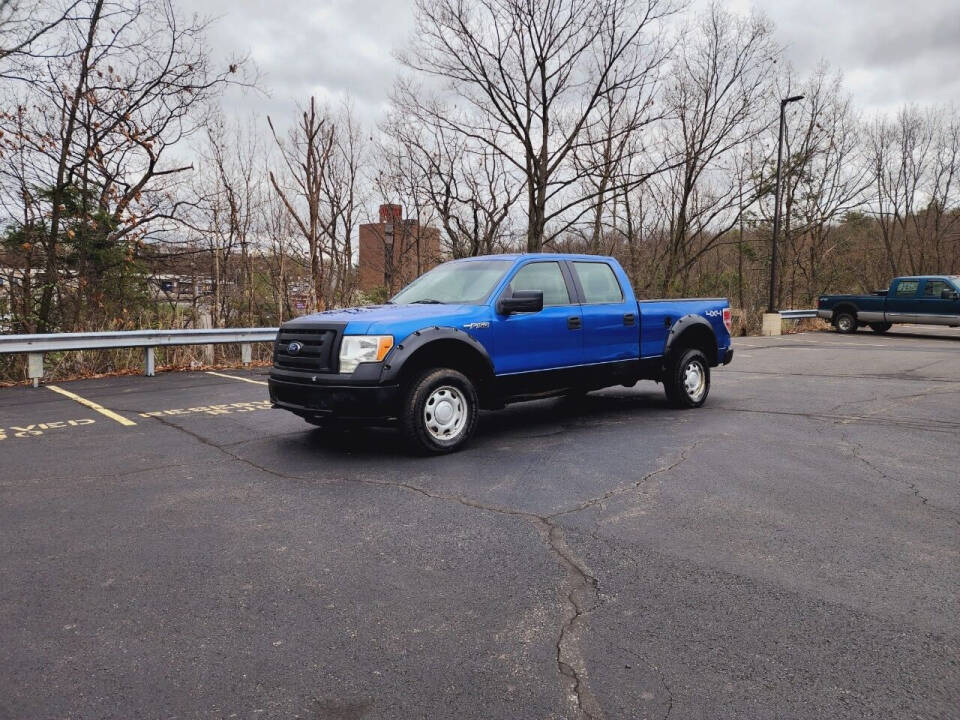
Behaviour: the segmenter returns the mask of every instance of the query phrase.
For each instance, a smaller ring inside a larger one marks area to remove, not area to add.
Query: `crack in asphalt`
[[[611,498],[638,488],[657,475],[672,471],[687,460],[689,454],[699,445],[706,441],[702,438],[680,450],[677,459],[669,465],[665,465],[649,472],[630,485],[617,487],[599,496],[589,499],[567,509],[554,513],[549,517],[554,518],[588,509]]]
[[[180,468],[197,467],[217,464],[215,460],[188,460],[180,462],[161,465],[156,465],[111,473],[92,475],[78,475],[52,476],[27,480],[35,485],[45,483],[63,481],[82,482],[100,480],[119,479],[147,472]],[[8,487],[13,483],[0,482],[0,487]]]
[[[850,448],[852,456],[869,468],[875,473],[881,477],[887,480],[898,484],[905,485],[912,491],[914,495],[920,499],[922,505],[927,505],[929,500],[927,497],[922,494],[916,484],[907,480],[892,476],[887,473],[877,465],[870,461],[863,455],[864,451],[863,445],[859,441],[853,440],[842,429],[840,432],[840,440]]]
[[[586,720],[601,720],[604,716],[600,703],[589,688],[586,664],[579,646],[584,618],[603,604],[599,591],[599,580],[591,574],[568,548],[562,527],[554,522],[557,518],[592,507],[612,497],[637,489],[654,477],[673,470],[687,460],[690,454],[703,440],[701,439],[681,449],[675,461],[651,471],[630,485],[619,487],[571,507],[550,514],[542,515],[479,501],[458,495],[433,492],[411,483],[363,478],[322,480],[324,484],[360,483],[371,486],[401,489],[433,499],[454,502],[469,508],[524,519],[532,524],[545,544],[556,557],[565,572],[564,590],[559,593],[564,605],[563,619],[555,645],[557,670],[568,686],[569,696],[580,717]],[[268,474],[288,480],[317,482],[317,478],[278,471],[241,456],[203,436],[160,416],[151,416],[163,425],[179,431],[241,463]],[[671,698],[666,717],[672,708],[673,697],[662,678],[662,682]],[[646,661],[658,673],[659,669]]]
[[[905,486],[921,501],[920,505],[927,507],[929,511],[939,514],[948,516],[952,522],[960,525],[960,518],[957,511],[930,503],[928,498],[921,493],[917,484],[909,480],[888,474],[878,465],[868,460],[864,453],[866,451],[862,443],[851,438],[849,434],[839,427],[848,423],[837,420],[832,424],[838,428],[840,442],[847,446],[851,456],[857,460],[878,476],[896,485]],[[813,430],[828,440],[836,437],[836,433],[828,434],[828,429],[818,425],[814,425]]]
[[[652,670],[657,677],[667,696],[667,708],[661,720],[668,720],[673,708],[674,698],[672,691],[660,667],[651,662],[647,657],[638,653],[634,650],[615,643],[610,644],[618,650],[639,660]]]
[[[936,425],[931,425],[931,420],[927,418],[880,418],[868,415],[843,415],[830,412],[793,412],[780,410],[741,408],[720,405],[700,408],[699,412],[723,412],[772,415],[798,417],[809,419],[830,421],[836,424],[844,423],[850,424],[855,422],[876,425],[921,430],[925,432],[934,432],[955,435],[960,426],[960,422],[944,421],[938,420]]]
[[[808,372],[808,373],[777,371],[746,370],[724,369],[724,374],[739,375],[753,375],[779,377],[823,378],[843,380],[850,379],[883,380],[894,380],[918,382],[934,382],[950,384],[958,384],[956,378],[938,377],[921,377],[900,373],[879,373],[870,375],[852,374],[835,374]]]
[[[934,396],[960,393],[960,389],[956,390],[946,390],[934,388],[920,392],[894,396],[887,396],[882,399],[889,403],[869,411],[860,416],[852,416],[841,421],[837,421],[833,424],[848,424],[861,419],[872,419],[880,413],[888,411],[904,401],[914,400]],[[877,396],[868,399],[842,402],[829,409],[828,413],[836,413],[842,408],[876,402],[882,400]],[[901,418],[908,420],[923,420],[919,418]],[[900,422],[894,418],[893,422]]]

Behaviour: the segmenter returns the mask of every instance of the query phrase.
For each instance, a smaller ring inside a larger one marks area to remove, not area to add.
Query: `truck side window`
[[[608,264],[600,262],[574,262],[573,265],[584,294],[584,303],[590,304],[623,303],[623,294],[615,275]]]
[[[898,297],[913,297],[916,293],[919,284],[919,280],[901,280],[898,284],[895,294]]]
[[[523,266],[510,281],[509,286],[511,293],[518,291],[543,291],[543,306],[570,305],[570,297],[559,264],[555,262],[535,262]]]
[[[953,288],[948,285],[945,281],[939,280],[928,280],[925,285],[924,297],[940,299],[943,290],[952,290]]]

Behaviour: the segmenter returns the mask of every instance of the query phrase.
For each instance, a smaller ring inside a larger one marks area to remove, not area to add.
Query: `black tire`
[[[462,448],[472,435],[477,424],[479,403],[476,390],[470,379],[458,371],[446,368],[434,368],[419,374],[407,387],[400,419],[401,430],[414,449],[425,454],[446,454]],[[431,411],[431,407],[441,408],[441,412],[434,415]]]
[[[834,325],[837,331],[842,334],[851,334],[856,332],[858,328],[856,317],[852,313],[845,311],[836,314],[834,321]]]
[[[666,396],[668,400],[673,406],[684,409],[700,407],[704,404],[709,393],[710,383],[710,366],[704,353],[696,349],[689,349],[676,355],[668,364],[663,382]],[[694,384],[696,374],[700,375],[700,382]]]
[[[880,334],[886,333],[892,326],[892,323],[884,322],[877,322],[869,324],[870,329],[874,332]]]

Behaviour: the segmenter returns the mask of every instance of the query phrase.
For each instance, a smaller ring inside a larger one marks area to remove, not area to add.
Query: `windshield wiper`
[[[429,298],[424,299],[420,299],[412,302],[409,304],[444,304],[443,301],[438,300]]]

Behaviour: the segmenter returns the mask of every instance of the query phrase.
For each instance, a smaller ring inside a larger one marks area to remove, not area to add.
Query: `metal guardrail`
[[[218,328],[211,329],[153,330],[16,335],[0,335],[0,354],[17,353],[28,353],[28,374],[36,388],[43,375],[43,353],[62,351],[138,347],[144,347],[144,374],[152,377],[155,373],[154,351],[156,347],[239,343],[241,347],[241,361],[248,365],[252,360],[252,342],[274,342],[279,328]]]
[[[817,309],[802,309],[800,310],[780,310],[779,313],[782,319],[794,319],[813,318],[817,317]]]

